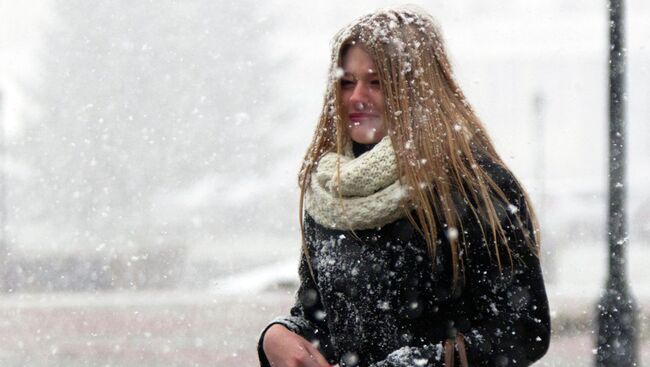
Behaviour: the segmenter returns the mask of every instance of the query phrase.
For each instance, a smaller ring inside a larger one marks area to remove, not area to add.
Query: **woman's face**
[[[340,80],[341,86],[341,95],[343,103],[343,113],[347,127],[347,132],[353,141],[363,144],[371,144],[379,142],[386,134],[386,127],[383,120],[384,100],[379,79],[372,58],[364,49],[358,46],[351,46],[344,55],[342,68],[344,73]]]

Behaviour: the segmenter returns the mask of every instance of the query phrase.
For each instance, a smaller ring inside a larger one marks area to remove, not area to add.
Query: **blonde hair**
[[[412,6],[382,10],[363,16],[338,32],[334,39],[328,85],[320,118],[298,176],[300,191],[299,216],[304,254],[309,260],[309,251],[305,240],[303,219],[304,197],[312,173],[320,157],[327,152],[342,154],[344,145],[350,143],[345,127],[339,81],[343,56],[352,45],[362,46],[373,59],[380,83],[385,105],[383,120],[387,125],[388,133],[395,151],[401,184],[409,189],[409,198],[414,208],[415,216],[405,207],[405,216],[425,240],[429,254],[434,260],[437,248],[438,227],[436,215],[447,231],[457,231],[458,236],[448,235],[451,250],[454,287],[464,267],[463,253],[458,240],[463,238],[461,215],[452,195],[459,194],[478,222],[489,253],[493,252],[500,270],[503,263],[499,251],[502,246],[512,267],[513,258],[506,234],[499,218],[495,204],[503,203],[510,204],[502,190],[479,162],[480,156],[509,172],[497,153],[480,120],[472,109],[454,78],[439,29],[432,17]],[[539,238],[536,219],[526,193],[513,175],[514,183],[523,195],[528,214],[534,229],[531,239],[518,213],[514,224],[526,234],[525,239],[535,254],[539,254]]]

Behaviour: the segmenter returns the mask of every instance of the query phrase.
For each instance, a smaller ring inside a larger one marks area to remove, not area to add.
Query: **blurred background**
[[[209,366],[255,366],[258,331],[274,316],[289,312],[295,288],[299,243],[297,173],[322,106],[332,35],[357,16],[397,2],[331,0],[327,2],[255,1],[118,1],[0,0],[0,300],[0,364],[10,366]],[[608,15],[605,1],[557,0],[526,2],[511,0],[409,1],[429,11],[440,23],[459,82],[492,137],[500,154],[529,191],[541,221],[544,264],[554,324],[554,341],[541,366],[590,366],[593,358],[593,312],[607,273]],[[629,236],[628,273],[631,289],[641,306],[640,345],[649,345],[647,308],[650,304],[650,185],[650,2],[630,0],[627,5],[627,183]],[[641,347],[641,359],[650,364],[650,349]]]

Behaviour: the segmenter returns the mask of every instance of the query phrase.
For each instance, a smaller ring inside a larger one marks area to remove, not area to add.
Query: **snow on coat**
[[[513,226],[515,213],[519,214],[529,231],[533,230],[522,195],[510,174],[503,168],[489,164],[485,167],[517,210],[502,203],[497,208],[513,254],[514,270],[507,260],[503,261],[503,272],[498,269],[493,248],[486,248],[478,222],[470,215],[463,216],[463,233],[459,233],[459,241],[468,251],[461,286],[452,289],[451,254],[446,232],[440,230],[434,270],[425,242],[405,217],[380,228],[357,231],[358,239],[349,232],[324,228],[306,214],[304,228],[316,281],[311,278],[304,253],[299,267],[300,285],[291,314],[274,319],[261,334],[258,350],[261,366],[269,366],[262,347],[263,334],[269,326],[279,323],[314,343],[329,362],[344,367],[444,366],[443,342],[458,332],[464,333],[470,366],[526,366],[541,358],[547,351],[550,339],[550,318],[547,298],[539,261],[525,242],[521,229]],[[500,259],[508,259],[504,251]]]

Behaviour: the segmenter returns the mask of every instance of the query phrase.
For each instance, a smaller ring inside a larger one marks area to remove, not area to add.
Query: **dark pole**
[[[609,84],[610,93],[609,106],[609,200],[608,221],[609,273],[605,289],[598,306],[598,332],[596,366],[638,366],[637,349],[637,310],[636,303],[629,291],[625,270],[625,251],[628,239],[625,204],[625,104],[626,100],[625,87],[624,10],[623,0],[609,0],[610,25]]]

